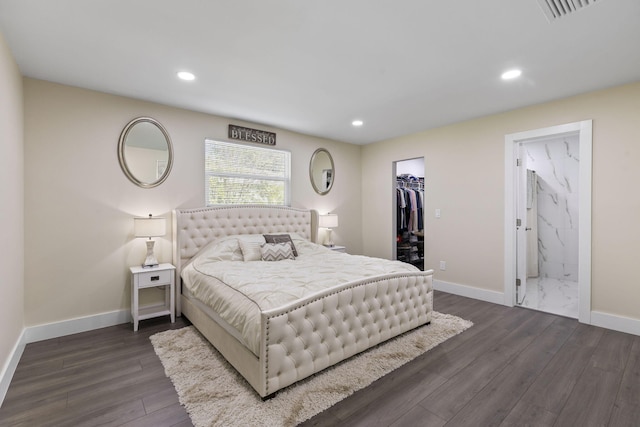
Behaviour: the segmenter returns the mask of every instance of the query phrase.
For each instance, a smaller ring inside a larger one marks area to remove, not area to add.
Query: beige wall
[[[27,326],[42,324],[129,308],[128,266],[140,263],[144,259],[145,245],[132,237],[134,216],[151,214],[169,217],[171,210],[178,207],[198,207],[204,204],[204,138],[227,140],[227,124],[232,123],[277,132],[277,147],[292,151],[292,206],[337,212],[340,216],[340,227],[333,231],[335,243],[347,245],[353,254],[361,251],[360,147],[224,118],[26,78],[25,83],[25,201],[26,241],[25,310]],[[163,124],[172,138],[175,160],[170,176],[161,186],[151,189],[140,189],[127,180],[118,163],[117,144],[121,130],[132,118],[149,115]],[[315,194],[309,181],[308,166],[311,155],[318,147],[325,147],[333,154],[336,168],[335,185],[326,197]],[[156,242],[156,254],[160,262],[171,262],[171,243],[169,234]]]
[[[0,280],[0,378],[23,329],[24,323],[24,249],[23,190],[24,186],[23,151],[23,110],[22,77],[1,33],[0,34],[0,201],[0,240],[3,246],[0,267],[2,274]]]
[[[425,209],[426,267],[436,269],[434,279],[499,292],[504,290],[504,138],[507,134],[585,120],[593,119],[592,292],[592,310],[640,320],[640,288],[635,270],[640,242],[640,227],[636,224],[640,211],[640,191],[636,189],[640,179],[640,82],[452,125],[370,145],[363,147],[362,156],[363,206],[363,248],[366,255],[391,257],[393,232],[392,217],[393,182],[391,175],[392,161],[425,156],[426,205]],[[436,270],[440,259],[447,262],[447,271]],[[434,219],[435,208],[441,209],[441,219]]]
[[[293,151],[293,205],[340,214],[340,227],[334,230],[334,242],[348,246],[349,252],[390,258],[394,230],[391,223],[393,190],[392,161],[425,156],[426,169],[426,266],[433,269],[441,259],[447,261],[447,271],[436,271],[436,279],[490,291],[503,292],[504,152],[504,138],[507,134],[593,118],[593,223],[592,310],[640,320],[640,288],[634,285],[633,268],[640,231],[635,222],[640,205],[640,197],[633,187],[640,179],[638,137],[640,133],[640,82],[453,125],[361,147],[117,96],[109,95],[25,78],[24,88],[25,110],[25,323],[29,326],[129,308],[128,265],[137,264],[143,258],[144,245],[132,238],[132,216],[152,214],[168,216],[172,208],[200,206],[203,200],[202,145],[205,137],[225,139],[229,122],[278,132],[278,147]],[[139,189],[128,181],[118,166],[116,146],[120,131],[130,119],[144,114],[156,118],[167,128],[173,140],[176,163],[167,182],[154,189]],[[317,147],[329,148],[336,164],[335,186],[328,196],[314,194],[308,179],[308,160]],[[168,262],[172,256],[169,235],[156,244],[159,260]],[[434,219],[433,211],[441,208],[442,218]]]

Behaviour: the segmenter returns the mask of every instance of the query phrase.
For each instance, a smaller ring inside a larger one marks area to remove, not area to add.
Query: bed
[[[421,271],[405,263],[340,253],[316,244],[318,217],[317,211],[277,206],[252,206],[245,205],[174,210],[173,218],[173,256],[179,279],[176,288],[176,314],[186,316],[192,323],[264,399],[281,389],[391,338],[430,322],[433,308],[432,271]],[[257,259],[256,251],[266,257],[276,251],[274,262]],[[297,288],[296,282],[303,283],[304,291]]]

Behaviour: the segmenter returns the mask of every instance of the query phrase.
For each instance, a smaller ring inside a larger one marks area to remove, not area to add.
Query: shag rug
[[[253,389],[222,356],[193,326],[157,333],[150,337],[155,350],[177,391],[180,402],[186,409],[195,427],[224,426],[294,426],[312,417],[432,348],[472,326],[472,322],[450,315],[433,312],[431,324],[418,328],[368,350],[278,392],[273,398],[263,401]]]

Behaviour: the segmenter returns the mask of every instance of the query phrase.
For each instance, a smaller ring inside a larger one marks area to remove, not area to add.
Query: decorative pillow
[[[263,261],[278,261],[288,259],[295,259],[291,247],[288,243],[266,243],[261,246],[261,256]]]
[[[210,243],[193,257],[194,261],[197,258],[207,262],[222,261],[243,261],[243,255],[239,246],[238,239],[235,237],[226,237],[224,238],[218,239]]]
[[[243,235],[238,237],[238,241],[243,255],[244,261],[259,261],[262,259],[261,252],[261,245],[265,243],[265,238],[261,235]]]
[[[298,255],[296,248],[289,234],[281,234],[277,235],[264,235],[264,240],[265,238],[266,243],[286,243],[290,244],[294,257],[297,257]]]

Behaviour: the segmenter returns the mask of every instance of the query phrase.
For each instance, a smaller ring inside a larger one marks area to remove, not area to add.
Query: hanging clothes
[[[409,178],[406,175],[398,176],[397,199],[397,228],[398,232],[408,231],[409,232],[414,232],[423,230],[423,210],[424,198],[423,179]]]
[[[424,194],[424,178],[417,178],[410,175],[401,175],[397,177],[397,186],[396,190],[397,198],[397,251],[396,260],[410,263],[421,269],[424,269],[424,241],[423,218]]]
[[[405,193],[403,188],[396,188],[397,196],[397,229],[399,233],[406,229],[406,202]]]

